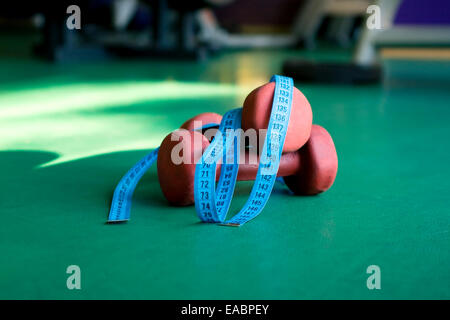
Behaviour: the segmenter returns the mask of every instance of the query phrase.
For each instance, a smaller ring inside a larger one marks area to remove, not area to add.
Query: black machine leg
[[[158,0],[154,2],[153,10],[154,8],[153,32],[153,40],[154,46],[156,50],[164,50],[169,46],[168,41],[169,11],[168,4],[166,0]]]
[[[298,81],[303,82],[328,83],[357,84],[368,84],[381,82],[382,74],[382,67],[377,64],[366,66],[353,63],[348,63],[316,62],[299,59],[286,60],[283,66],[282,73],[287,76],[291,77]]]

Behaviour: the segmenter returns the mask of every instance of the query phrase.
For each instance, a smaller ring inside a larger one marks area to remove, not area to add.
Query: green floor
[[[0,298],[65,298],[235,299],[384,298],[450,298],[450,196],[450,62],[385,61],[387,78],[383,85],[360,87],[297,84],[312,104],[314,122],[327,128],[335,140],[339,158],[339,170],[335,184],[327,193],[314,197],[290,196],[285,188],[277,186],[266,208],[259,217],[241,228],[229,228],[199,223],[193,207],[183,208],[168,207],[159,189],[155,167],[145,176],[135,192],[130,222],[119,225],[105,225],[113,189],[126,170],[186,119],[200,112],[211,111],[222,113],[241,104],[246,94],[278,72],[284,58],[294,55],[345,59],[349,54],[324,50],[313,52],[247,52],[223,54],[206,63],[176,62],[102,62],[68,65],[52,65],[15,55],[10,48],[0,61]],[[66,266],[80,265],[82,290],[66,289]],[[381,290],[368,290],[366,269],[370,264],[381,267]],[[237,211],[250,192],[251,183],[239,183],[231,211]]]

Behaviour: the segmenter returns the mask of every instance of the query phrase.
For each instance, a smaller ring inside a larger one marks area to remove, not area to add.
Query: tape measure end
[[[108,224],[120,224],[125,223],[130,219],[123,219],[121,220],[109,220],[105,223]]]
[[[223,226],[236,227],[240,227],[241,225],[242,224],[234,223],[221,223],[218,225]]]

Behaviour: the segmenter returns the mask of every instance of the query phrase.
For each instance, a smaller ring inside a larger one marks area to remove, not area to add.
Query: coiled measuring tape
[[[202,221],[219,223],[231,226],[240,226],[257,216],[262,211],[268,200],[275,183],[292,107],[293,83],[291,78],[276,75],[271,78],[271,82],[276,81],[271,113],[266,136],[260,159],[256,178],[249,198],[240,211],[230,220],[224,221],[232,198],[239,168],[239,152],[238,141],[240,141],[240,132],[242,109],[234,109],[225,114],[219,128],[222,138],[215,138],[205,151],[201,159],[196,166],[194,188],[194,197],[197,214]],[[216,188],[215,181],[217,163],[222,155],[225,162],[222,166],[219,181]],[[233,163],[229,163],[230,152],[229,148],[233,149]],[[233,130],[233,141],[227,141],[230,135],[226,132]]]
[[[159,147],[146,155],[127,172],[122,178],[116,187],[114,192],[109,214],[108,218],[108,222],[114,223],[115,222],[124,222],[129,220],[131,210],[132,196],[139,181],[148,169],[156,162],[159,149]],[[193,130],[202,130],[219,126],[217,123],[210,123]]]
[[[275,87],[271,113],[266,135],[253,188],[247,201],[239,212],[229,220],[225,221],[226,216],[230,206],[238,174],[240,154],[240,135],[242,108],[234,109],[225,114],[219,126],[219,130],[210,144],[206,149],[196,166],[194,185],[194,193],[195,207],[199,218],[204,222],[217,223],[230,226],[241,226],[261,213],[268,200],[275,183],[290,117],[293,95],[293,79],[275,74],[270,81],[275,83]],[[108,220],[110,222],[127,221],[130,215],[131,199],[134,190],[141,177],[156,160],[158,148],[146,156],[127,172],[115,190]],[[216,187],[216,175],[217,163],[223,158],[219,180]],[[201,129],[214,126],[214,124],[208,124]]]
[[[131,168],[123,177],[115,189],[108,218],[108,222],[120,222],[129,220],[133,193],[139,181],[144,174],[152,165],[157,159],[159,148],[157,148],[149,153]]]

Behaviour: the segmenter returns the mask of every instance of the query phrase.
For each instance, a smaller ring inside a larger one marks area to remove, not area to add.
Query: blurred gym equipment
[[[75,60],[89,58],[113,56],[132,56],[153,57],[158,56],[181,59],[188,58],[204,58],[206,54],[206,45],[199,40],[196,12],[201,9],[230,2],[230,0],[197,0],[186,2],[181,2],[173,0],[86,0],[70,1],[64,0],[56,4],[44,3],[40,6],[45,22],[43,33],[43,40],[36,48],[36,54],[55,61]],[[64,23],[67,18],[66,9],[70,4],[78,4],[82,9],[82,19],[83,27],[79,30],[69,30]]]
[[[381,29],[370,29],[364,26],[351,62],[347,63],[329,62],[318,62],[301,59],[289,59],[283,65],[283,74],[294,78],[299,81],[308,82],[343,83],[361,84],[379,82],[382,77],[382,68],[378,61],[377,49],[384,46],[398,45],[402,46],[415,45],[450,45],[450,28],[438,26],[393,26],[394,19],[403,0],[379,0],[372,3],[380,7]],[[311,22],[306,18],[299,21],[306,21],[305,25],[297,25],[296,29],[305,29],[299,36],[306,37],[306,42],[312,46],[318,25],[325,14],[332,12],[342,14],[348,13],[352,14],[359,13],[362,8],[367,8],[368,1],[326,0],[322,1],[309,1],[305,9],[301,14],[305,16],[311,15]],[[354,5],[345,5],[340,6],[339,3],[354,3]]]
[[[287,60],[283,66],[283,73],[300,81],[309,82],[352,83],[371,83],[380,81],[382,74],[381,66],[377,62],[374,46],[374,41],[375,37],[381,30],[370,30],[365,27],[360,38],[355,52],[352,61],[348,63],[328,62],[317,62],[299,59],[295,59]],[[344,14],[347,12],[350,14],[361,13],[361,9],[366,10],[369,4],[368,1],[343,1],[343,3],[355,3],[354,7],[350,5],[341,7],[339,6],[340,0],[326,0],[310,5],[311,9],[317,12],[316,14],[319,18],[324,15],[330,10]],[[382,14],[380,14],[382,30],[383,30],[389,29],[401,0],[380,0],[375,3],[380,7]],[[317,22],[310,24],[309,28],[317,28]],[[315,31],[310,31],[310,34],[314,35]]]

